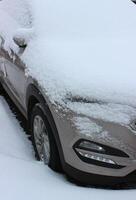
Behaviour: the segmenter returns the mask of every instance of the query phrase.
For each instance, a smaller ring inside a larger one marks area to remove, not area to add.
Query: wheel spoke
[[[35,142],[38,153],[41,160],[45,162],[45,164],[48,164],[50,159],[50,144],[48,134],[48,132],[46,128],[45,124],[43,120],[40,116],[36,115],[38,116],[35,116],[34,120],[33,127]]]

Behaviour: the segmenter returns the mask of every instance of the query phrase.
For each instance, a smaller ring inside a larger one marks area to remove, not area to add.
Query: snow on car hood
[[[109,121],[113,121],[121,123],[129,123],[132,119],[136,117],[136,110],[130,106],[136,107],[136,77],[135,79],[136,65],[135,53],[136,45],[136,6],[129,0],[104,0],[99,2],[90,0],[72,0],[66,1],[60,0],[56,1],[52,0],[40,1],[35,0],[34,9],[36,37],[29,44],[22,58],[29,67],[29,73],[37,79],[46,89],[47,93],[52,101],[61,103],[60,102],[70,96],[82,98],[92,101],[107,102],[108,106],[103,108],[103,111],[97,107],[96,115],[89,114],[89,116],[108,120],[109,113],[114,117]],[[80,103],[76,102],[76,106],[69,106],[75,111],[77,110],[83,114],[87,114],[85,107],[81,109]],[[103,112],[107,109],[107,113]],[[94,108],[92,112],[96,111]]]
[[[73,96],[78,96],[83,97],[89,100],[95,100],[125,103],[131,105],[136,105],[136,93],[135,62],[135,47],[133,48],[131,47],[136,46],[135,37],[129,39],[121,37],[123,38],[109,38],[95,39],[91,41],[76,40],[71,40],[67,41],[63,40],[58,41],[49,39],[47,40],[35,41],[30,45],[33,52],[37,54],[32,56],[32,58],[36,57],[37,61],[33,70],[32,66],[32,73],[36,73],[38,78],[40,78],[43,83],[47,80],[49,84],[53,84],[51,87],[55,87],[53,91],[50,87],[48,92],[53,95],[53,93],[57,91],[59,95],[63,98],[63,96],[69,93]],[[43,53],[38,56],[38,52]],[[56,95],[53,97],[56,98]]]
[[[35,36],[30,41],[22,57],[24,62],[28,68],[27,73],[35,78],[46,90],[46,92],[52,102],[62,103],[67,101],[65,99],[84,99],[90,103],[77,102],[68,102],[67,105],[72,110],[94,118],[99,118],[108,121],[112,121],[123,124],[127,124],[136,117],[136,80],[135,76],[136,68],[135,52],[136,44],[136,5],[129,0],[104,0],[99,2],[91,0],[56,0],[33,0],[32,2],[31,0],[33,13]],[[96,102],[95,104],[91,104],[92,102]]]
[[[136,39],[136,6],[129,0],[104,0],[100,2],[87,0],[72,0],[66,1],[60,0],[56,1],[52,0],[40,1],[35,0],[34,14],[35,18],[35,27],[38,38],[31,42],[24,55],[33,55],[32,58],[35,58],[31,64],[33,73],[37,73],[36,77],[43,81],[48,80],[48,84],[51,85],[51,91],[48,90],[49,93],[55,92],[58,96],[62,96],[66,93],[70,93],[73,95],[88,97],[104,101],[110,101],[129,104],[136,105],[136,81],[135,77],[136,63],[135,57]],[[53,87],[55,87],[53,91],[52,90]]]

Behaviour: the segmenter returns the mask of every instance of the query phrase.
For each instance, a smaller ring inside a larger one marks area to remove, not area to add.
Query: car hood
[[[68,98],[78,97],[90,100],[88,101],[107,103],[109,107],[97,110],[102,114],[107,108],[110,112],[105,114],[107,115],[119,112],[120,111],[124,113],[123,120],[128,119],[127,116],[135,117],[136,97],[136,80],[135,76],[136,68],[135,52],[136,44],[136,6],[130,0],[104,0],[99,2],[87,0],[83,1],[71,0],[65,2],[61,0],[55,2],[50,0],[35,2],[35,27],[36,37],[31,40],[27,48],[22,56],[22,58],[26,65],[29,66],[29,74],[36,78],[41,85],[45,88],[47,94],[53,102],[61,103]],[[81,108],[79,101],[77,109]],[[74,110],[73,103],[70,107]],[[93,111],[98,107],[96,106]],[[111,112],[111,106],[113,112]]]
[[[136,8],[135,4],[128,0],[104,0],[99,2],[87,0],[83,1],[71,0],[67,1],[59,0],[56,2],[53,0],[37,1],[33,4],[35,17],[34,24],[36,36],[29,44],[23,56],[24,61],[29,64],[31,73],[47,87],[48,92],[53,99],[58,100],[62,99],[66,94],[71,93],[72,96],[78,96],[105,101],[111,101],[136,106],[136,83],[135,74],[136,62],[135,58],[136,38]]]
[[[136,43],[135,36],[131,33],[131,37],[127,36],[118,35],[118,37],[110,37],[104,38],[102,37],[84,40],[63,40],[58,41],[54,40],[50,40],[46,41],[46,47],[44,50],[46,53],[46,61],[51,68],[54,72],[52,75],[60,85],[65,87],[66,91],[71,93],[71,95],[83,97],[105,101],[109,101],[127,103],[132,105],[136,105],[136,83],[135,72],[136,68],[135,51]]]

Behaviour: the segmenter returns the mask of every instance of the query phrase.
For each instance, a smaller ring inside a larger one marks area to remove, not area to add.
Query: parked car
[[[34,16],[39,28],[35,31],[33,19],[33,12],[29,14],[27,26],[24,26],[16,30],[15,16],[13,24],[9,19],[14,12],[10,7],[11,15],[3,19],[3,27],[5,22],[7,26],[3,28],[8,31],[4,35],[0,28],[1,39],[0,58],[0,77],[1,85],[11,98],[27,120],[35,152],[36,158],[42,161],[52,169],[56,171],[63,171],[76,181],[87,184],[106,185],[111,185],[123,182],[132,181],[136,181],[136,121],[135,94],[135,81],[132,88],[128,89],[127,83],[135,80],[135,73],[129,64],[135,64],[135,41],[136,9],[132,2],[127,0],[105,0],[101,2],[86,0],[82,2],[72,0],[66,1],[37,1],[35,8],[38,14]],[[66,73],[61,73],[63,84],[57,84],[61,79],[59,75],[54,78],[54,76],[64,70],[66,65],[74,67],[70,68],[68,67]],[[110,93],[113,89],[108,85],[115,79],[114,85],[117,89],[121,88],[119,92],[119,99],[117,92]],[[96,84],[104,77],[106,89],[102,80],[101,85],[102,89],[95,87],[93,93],[93,87],[96,79]],[[69,79],[65,97],[58,101],[63,93],[63,88]],[[60,57],[60,65],[64,66],[55,72],[53,67],[58,65],[58,57]],[[83,75],[84,78],[77,89],[72,88],[79,78],[81,82]],[[95,69],[87,71],[84,65],[92,66],[92,61]],[[83,70],[79,69],[74,73],[75,65],[83,65]],[[89,94],[85,89],[85,82],[92,88]],[[89,80],[94,80],[91,85],[87,83],[87,77],[90,76]],[[98,69],[95,74],[94,71],[98,64],[102,65]],[[129,72],[132,73],[132,78],[126,79]],[[121,71],[114,72],[114,68],[118,69],[122,66]],[[74,74],[74,82],[68,78]],[[9,29],[12,29],[12,34],[8,38]],[[40,65],[48,67],[42,68],[38,71]],[[110,68],[109,62],[115,66]],[[107,71],[109,71],[110,76],[106,76]],[[36,38],[41,34],[40,40]],[[86,45],[81,41],[86,40]],[[42,49],[45,42],[45,50]],[[63,36],[66,31],[67,37]],[[46,28],[46,32],[44,35],[44,28]],[[42,34],[38,31],[42,29]],[[29,54],[34,51],[37,53]],[[87,72],[85,77],[83,73]],[[68,73],[72,75],[67,77]],[[129,95],[135,98],[129,98]],[[123,86],[125,89],[122,93]],[[107,64],[107,68],[103,69]],[[96,74],[100,74],[97,78]],[[56,38],[59,38],[56,43]],[[53,80],[55,84],[52,85]]]

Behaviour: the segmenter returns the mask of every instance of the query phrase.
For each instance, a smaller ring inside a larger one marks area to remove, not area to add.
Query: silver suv
[[[87,116],[88,122],[96,124],[103,129],[103,137],[97,133],[90,136],[87,134],[80,134],[79,127],[80,129],[80,122],[82,123],[83,114],[74,112],[73,110],[65,109],[64,105],[67,104],[67,101],[93,105],[96,104],[104,109],[105,103],[102,102],[89,100],[85,98],[75,97],[65,99],[63,106],[57,104],[53,104],[46,92],[46,87],[41,86],[36,77],[31,76],[26,73],[28,66],[25,65],[21,57],[29,46],[29,44],[26,40],[23,34],[20,36],[13,36],[12,41],[19,49],[18,53],[13,50],[15,49],[10,49],[10,54],[5,47],[6,38],[1,35],[0,62],[0,80],[2,86],[17,106],[27,120],[32,139],[36,157],[37,159],[42,161],[55,171],[63,171],[72,178],[77,181],[85,184],[110,185],[128,181],[136,181],[136,122],[134,117],[131,123],[126,126],[112,121],[113,120],[104,120],[98,117]],[[76,127],[72,120],[77,118],[81,119]],[[84,131],[86,131],[86,121],[83,125]],[[113,110],[118,112],[118,108]],[[108,118],[113,118],[109,114]],[[108,132],[108,137],[105,133]]]

